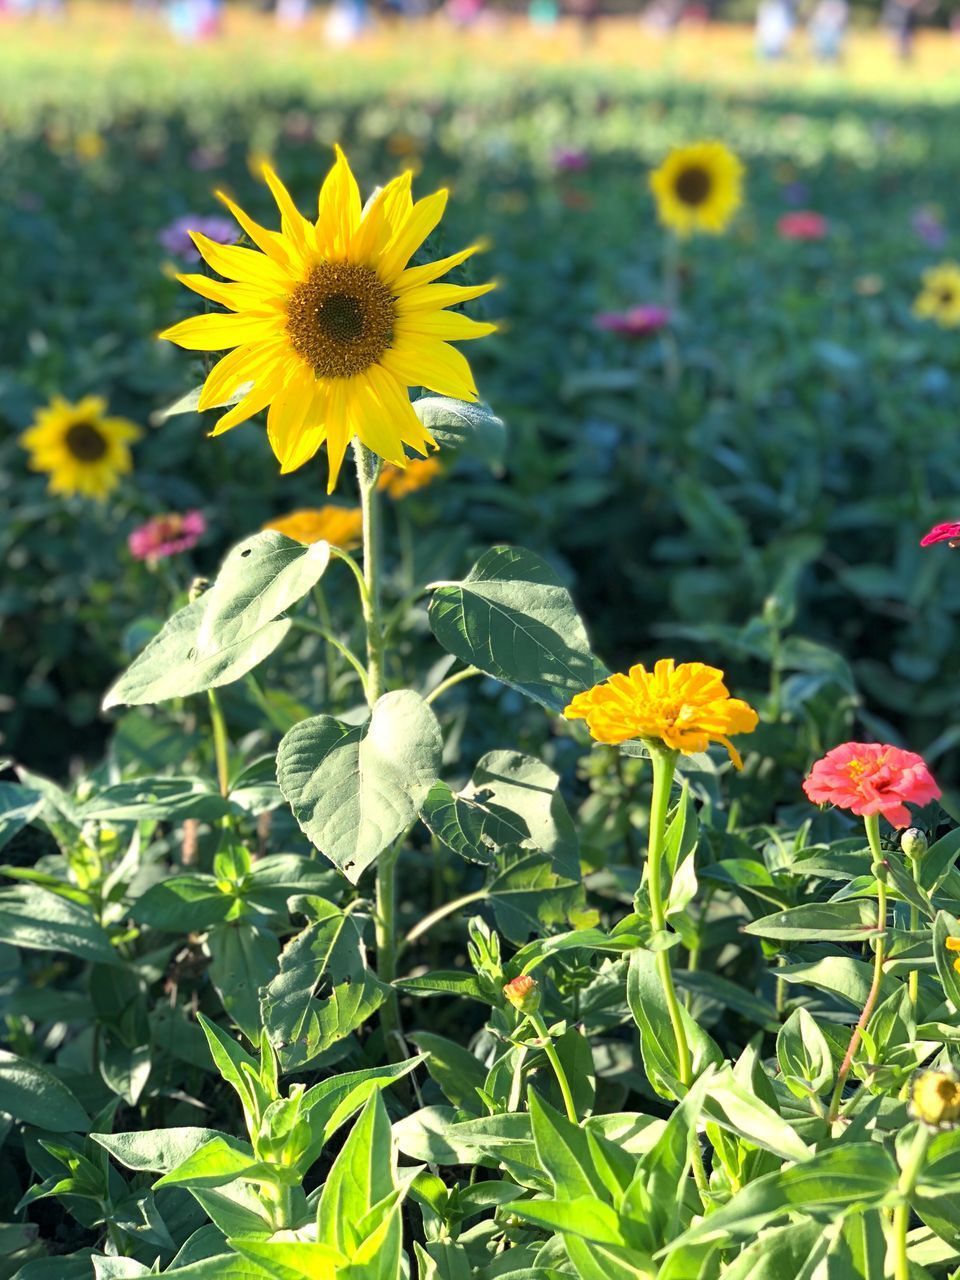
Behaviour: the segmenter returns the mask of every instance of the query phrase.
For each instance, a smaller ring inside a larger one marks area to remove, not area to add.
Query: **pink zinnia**
[[[593,321],[598,329],[633,338],[642,338],[655,334],[670,322],[671,314],[667,308],[656,305],[639,305],[622,312],[607,312],[596,315]]]
[[[214,215],[208,216],[186,215],[176,219],[160,231],[157,238],[162,247],[171,255],[192,261],[199,260],[200,256],[191,237],[190,232],[197,232],[220,244],[231,245],[235,243],[239,234],[231,220]]]
[[[939,798],[941,793],[922,757],[915,753],[889,745],[849,742],[832,750],[814,764],[802,787],[813,803],[834,805],[862,816],[882,814],[893,827],[902,828],[911,825],[911,816],[905,802],[921,806]]]
[[[183,513],[172,513],[155,517],[131,532],[128,538],[129,550],[135,559],[153,563],[168,556],[192,549],[206,530],[206,521],[201,511],[194,510]]]
[[[582,149],[562,147],[553,152],[553,164],[556,171],[567,173],[581,172],[587,169],[590,161],[588,153]]]
[[[821,214],[807,210],[799,210],[781,215],[777,224],[777,231],[782,239],[800,241],[816,241],[826,237],[828,230],[828,222]]]
[[[925,536],[921,539],[920,546],[925,547],[944,541],[948,542],[951,547],[960,546],[960,522],[938,524],[931,528]]]

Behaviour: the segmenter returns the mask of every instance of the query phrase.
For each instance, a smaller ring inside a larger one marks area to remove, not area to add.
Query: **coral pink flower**
[[[960,523],[943,523],[933,526],[920,541],[921,548],[943,541],[948,541],[951,547],[960,546]]]
[[[206,530],[206,521],[201,511],[194,510],[183,513],[172,513],[155,517],[131,532],[128,538],[128,546],[134,558],[152,563],[171,555],[192,549]]]
[[[824,239],[828,233],[829,225],[826,219],[817,212],[806,210],[799,210],[782,215],[778,220],[777,229],[780,238],[797,241],[815,241]]]
[[[941,792],[920,755],[889,745],[849,742],[832,750],[814,764],[803,785],[807,797],[815,803],[836,805],[861,816],[882,814],[892,826],[899,828],[910,826],[911,816],[905,802],[922,806],[940,797]]]
[[[607,312],[596,315],[594,319],[595,326],[602,330],[633,338],[641,338],[653,335],[662,329],[670,322],[671,314],[667,308],[656,305],[639,305],[622,312]]]

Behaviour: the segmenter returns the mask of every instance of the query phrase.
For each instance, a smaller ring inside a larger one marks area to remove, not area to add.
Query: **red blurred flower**
[[[850,742],[833,749],[814,764],[802,787],[813,803],[834,805],[862,816],[881,814],[896,828],[909,827],[911,816],[905,802],[922,806],[940,797],[941,793],[921,755],[889,745]]]
[[[128,538],[128,546],[134,558],[151,563],[171,555],[191,549],[206,530],[206,521],[201,511],[194,510],[183,513],[172,513],[155,517],[131,532]]]
[[[946,541],[953,547],[960,545],[960,523],[944,523],[933,526],[921,540],[921,547],[929,546],[939,542]]]
[[[634,338],[641,338],[653,335],[665,327],[671,321],[671,314],[668,308],[656,305],[639,305],[622,312],[607,312],[596,315],[594,321],[596,328]]]
[[[777,231],[781,238],[796,241],[815,241],[825,239],[829,229],[828,220],[820,214],[810,210],[798,210],[781,215],[777,223]]]

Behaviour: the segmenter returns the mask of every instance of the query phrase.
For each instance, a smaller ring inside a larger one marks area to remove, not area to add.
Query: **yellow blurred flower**
[[[106,150],[106,142],[100,134],[92,130],[86,130],[77,135],[74,141],[74,153],[79,160],[87,162],[100,158]]]
[[[378,488],[386,491],[391,498],[399,500],[431,484],[444,471],[441,463],[434,457],[411,460],[406,467],[402,469],[391,464],[384,466],[378,481]]]
[[[49,405],[37,411],[33,425],[20,436],[20,441],[30,454],[29,466],[32,470],[49,473],[49,492],[67,494],[81,493],[101,501],[119,484],[121,476],[132,471],[132,458],[129,445],[141,436],[141,429],[127,419],[106,416],[107,403],[102,397],[89,396],[73,404],[59,396],[54,396]]]
[[[656,200],[658,215],[662,223],[682,237],[697,233],[721,234],[725,230],[742,203],[743,165],[735,154],[721,142],[705,140],[673,149],[659,167],[650,174],[650,185]]]
[[[948,951],[955,952],[960,952],[960,937],[947,937],[945,941],[945,946]],[[960,956],[953,961],[953,968],[960,974]]]
[[[960,1122],[960,1082],[954,1070],[927,1070],[919,1073],[914,1079],[911,1091],[909,1111],[913,1118],[937,1128],[952,1128]]]
[[[360,545],[362,538],[362,511],[358,508],[348,508],[329,504],[317,509],[304,509],[276,519],[264,524],[263,528],[277,531],[292,539],[307,545],[321,541],[325,541],[344,550],[349,550]]]
[[[934,320],[940,327],[951,328],[960,325],[960,264],[951,261],[943,263],[924,272],[922,289],[913,306],[914,314],[921,318]]]
[[[619,744],[635,738],[658,742],[687,755],[705,751],[711,741],[724,745],[737,769],[743,762],[728,736],[754,731],[759,720],[756,712],[743,700],[731,698],[723,682],[723,672],[699,662],[676,664],[673,659],[660,659],[651,673],[641,663],[631,667],[627,674],[618,673],[590,689],[575,696],[563,712],[566,719],[584,719],[593,739],[605,744]]]
[[[322,188],[316,222],[304,218],[269,165],[262,170],[282,215],[280,233],[261,227],[224,195],[223,200],[259,251],[218,244],[197,232],[191,235],[204,260],[229,283],[201,274],[179,276],[180,281],[205,298],[229,308],[229,313],[211,311],[176,324],[159,335],[191,350],[232,350],[211,369],[200,395],[199,410],[228,404],[242,383],[254,385],[218,421],[212,434],[223,433],[269,406],[267,436],[285,474],[302,466],[327,444],[330,492],[334,488],[348,443],[355,437],[386,461],[406,466],[405,446],[423,455],[435,443],[412,409],[407,388],[420,384],[442,395],[472,401],[478,397],[468,362],[450,343],[491,334],[496,327],[446,309],[485,294],[493,285],[462,286],[433,283],[476,251],[476,245],[438,261],[409,267],[411,257],[441,221],[448,195],[443,190],[413,203],[409,172],[387,183],[362,207],[357,182],[340,148]]]

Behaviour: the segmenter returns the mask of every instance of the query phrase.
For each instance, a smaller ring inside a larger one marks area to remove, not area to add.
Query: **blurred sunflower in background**
[[[913,310],[915,315],[924,319],[932,319],[942,327],[951,328],[960,325],[960,264],[951,261],[942,263],[924,272],[922,288],[914,303]]]
[[[385,465],[378,480],[378,488],[387,492],[389,496],[395,500],[401,500],[407,496],[429,485],[443,473],[443,467],[435,457],[421,459],[412,459],[403,470],[391,464]]]
[[[48,405],[37,412],[33,424],[20,437],[20,441],[30,454],[29,465],[31,470],[49,473],[49,492],[70,495],[80,493],[101,501],[119,485],[121,477],[132,470],[131,444],[142,435],[140,428],[124,418],[106,416],[107,402],[102,397],[88,396],[75,403],[55,395]]]
[[[321,541],[325,541],[344,550],[349,550],[360,545],[362,538],[362,513],[360,507],[350,508],[328,504],[317,509],[303,509],[275,519],[265,524],[263,529],[277,531],[289,538],[307,545]]]
[[[240,385],[253,383],[240,400],[219,419],[212,434],[218,435],[269,406],[266,431],[284,474],[299,468],[327,443],[330,492],[335,484],[348,443],[355,437],[384,460],[403,468],[407,462],[404,445],[423,455],[434,442],[412,408],[407,388],[416,385],[465,401],[478,399],[468,362],[450,342],[482,337],[496,328],[445,308],[485,295],[494,285],[461,286],[433,283],[480,248],[477,244],[443,259],[412,268],[407,263],[443,217],[448,195],[445,189],[413,203],[409,171],[387,183],[362,207],[357,183],[343,152],[337,147],[336,160],[319,193],[319,215],[314,223],[301,216],[283,184],[267,164],[262,171],[281,213],[281,232],[264,229],[225,196],[220,196],[259,251],[216,244],[200,234],[191,236],[206,263],[230,282],[217,282],[203,275],[180,275],[178,279],[199,294],[234,313],[207,313],[176,324],[159,335],[189,349],[208,351],[231,349],[209,372],[199,400],[199,410],[228,404]]]
[[[736,155],[720,141],[703,140],[673,149],[660,166],[650,174],[650,185],[656,200],[658,216],[662,223],[682,238],[697,233],[722,234],[742,204],[744,167]]]

